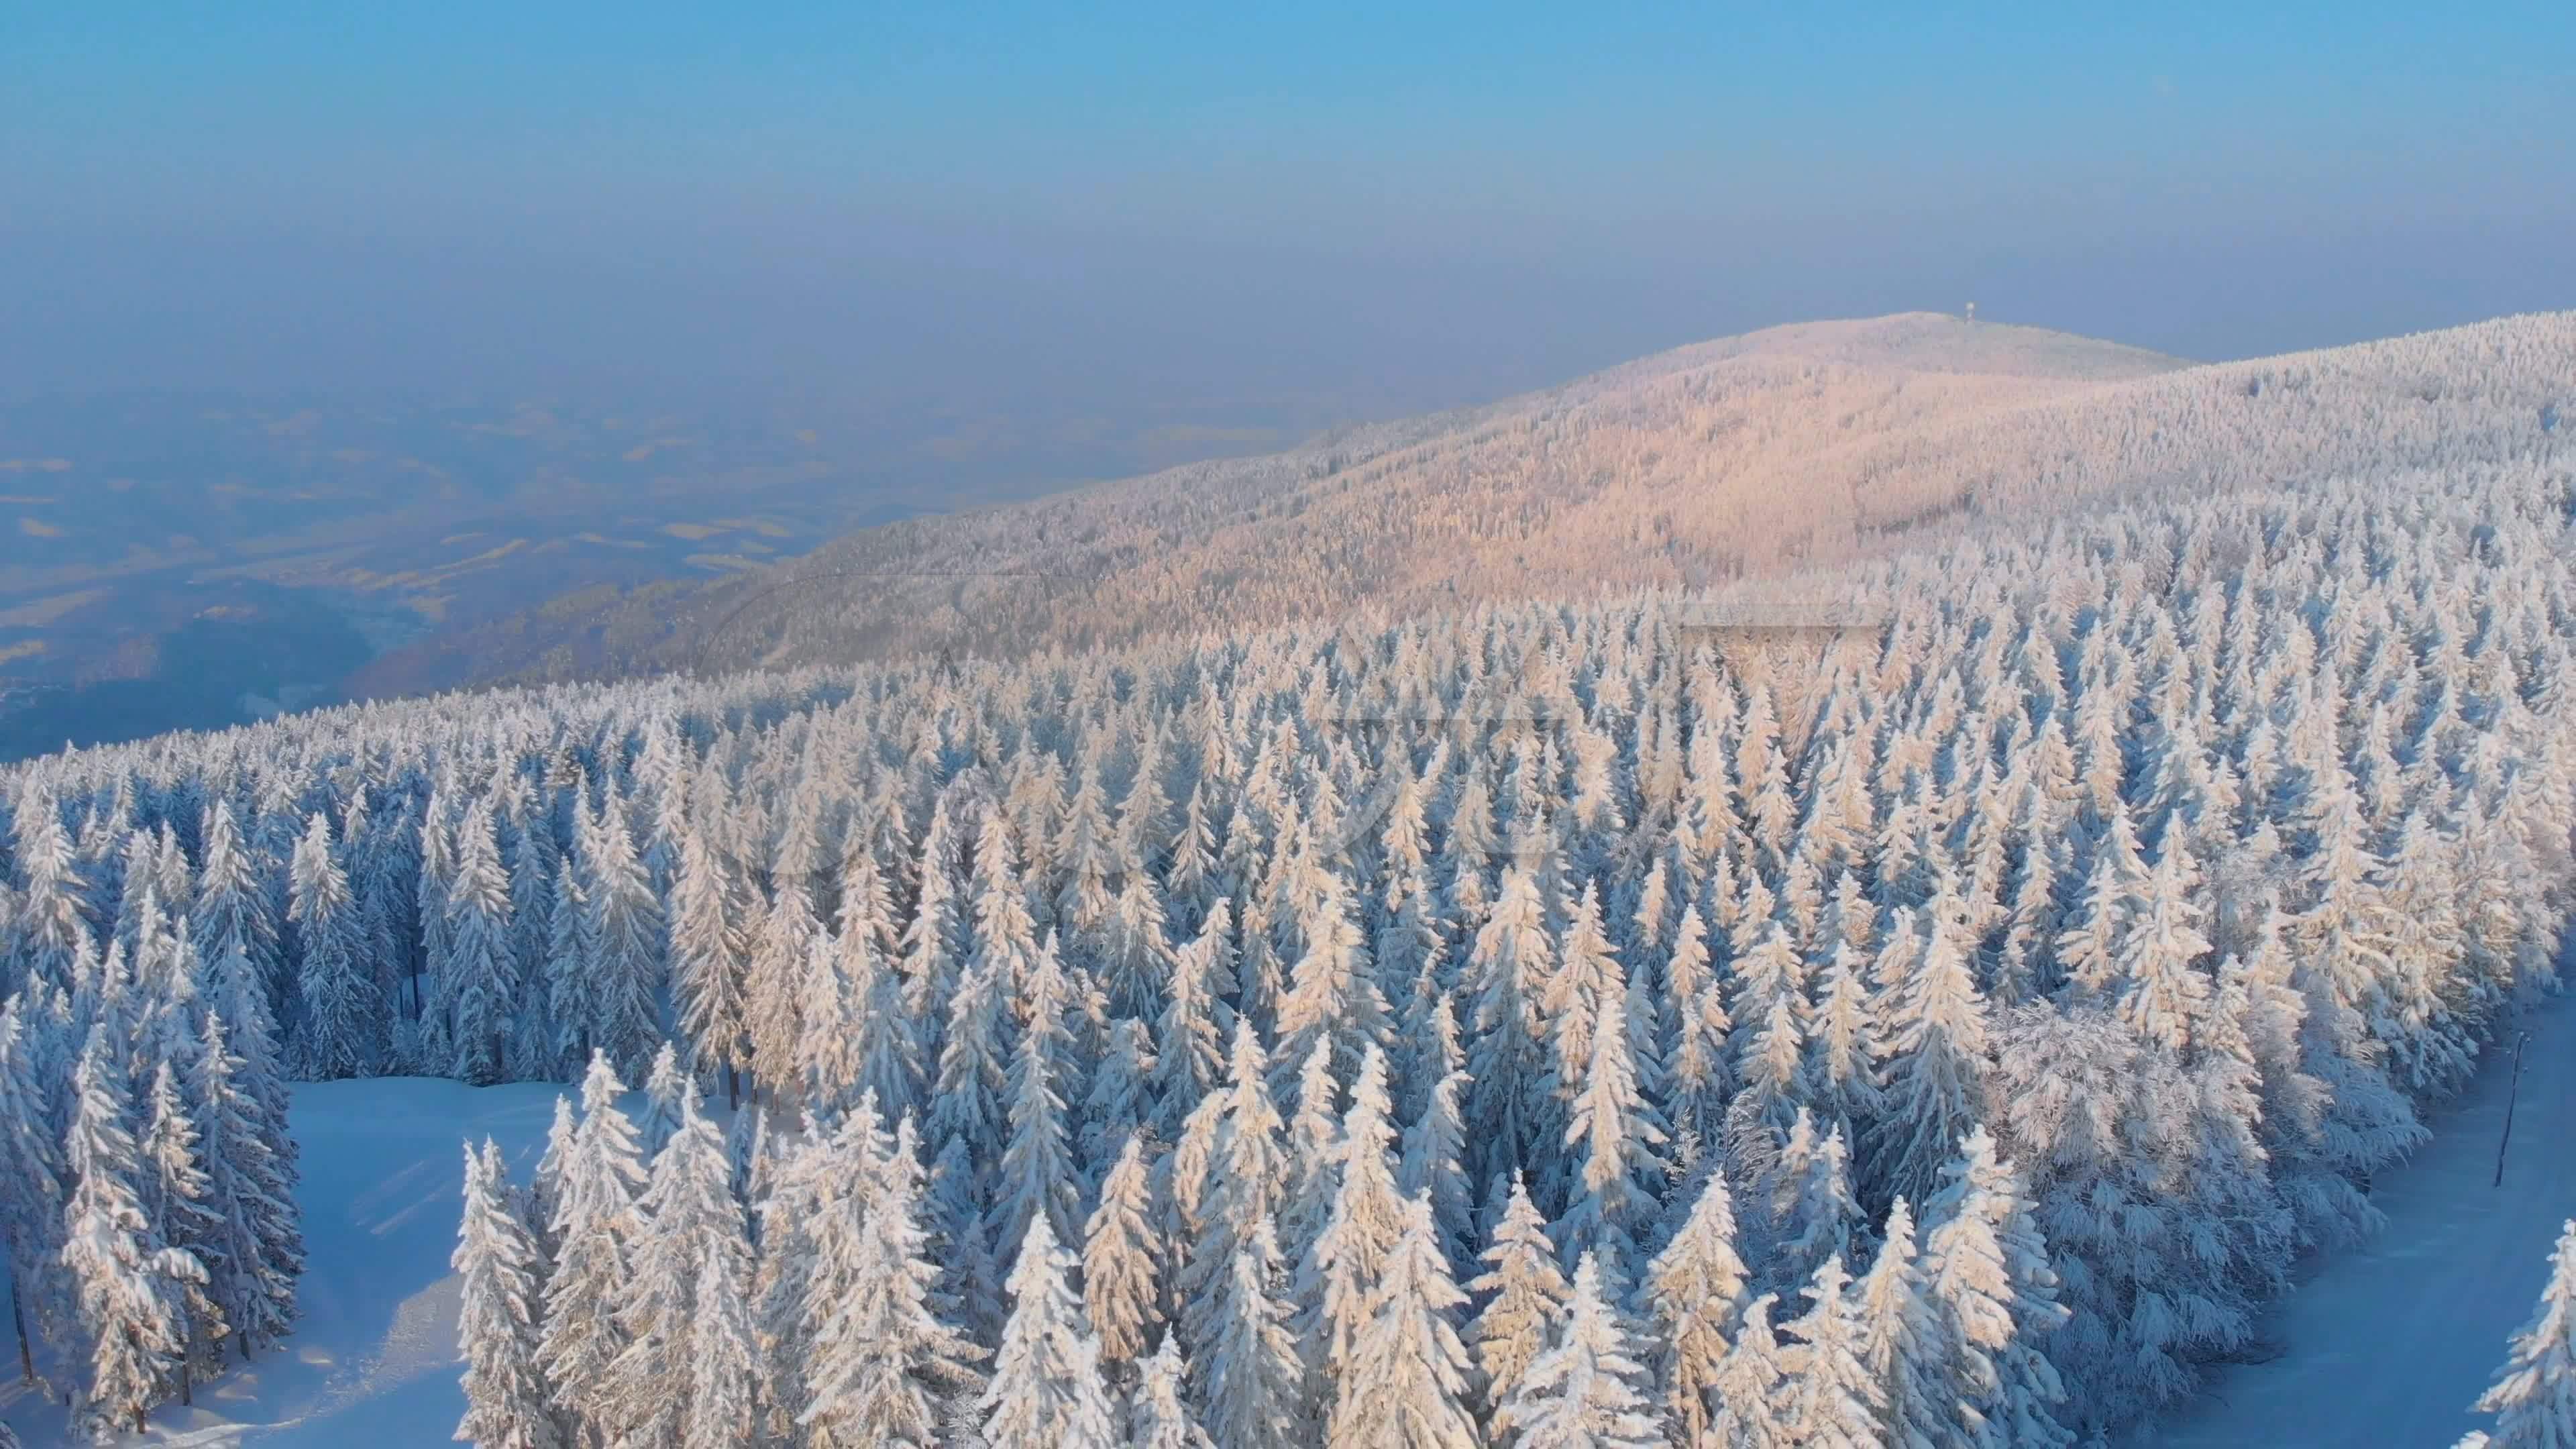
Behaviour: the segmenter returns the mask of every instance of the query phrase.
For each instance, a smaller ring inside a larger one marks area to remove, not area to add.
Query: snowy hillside
[[[2287,1340],[2294,1356],[2229,1379],[2331,1364],[2336,1328],[2299,1334],[2298,1279],[2378,1303],[2403,1291],[2349,1252],[2446,1241],[2421,1193],[2453,1199],[2498,1038],[2553,995],[2576,870],[2576,463],[2534,404],[2557,324],[2530,321],[2225,374],[2148,377],[2205,418],[2180,458],[2252,424],[2237,404],[2285,393],[2310,481],[2257,486],[2289,441],[2250,439],[2213,475],[1971,526],[1797,580],[1148,639],[1114,650],[488,694],[351,709],[42,760],[1,774],[10,927],[0,975],[0,1219],[40,1373],[88,1396],[80,1433],[228,1412],[322,1435],[364,1402],[456,1423],[433,1339],[452,1311],[469,1360],[461,1401],[484,1442],[544,1449],[566,1434],[652,1449],[911,1443],[1254,1449],[1391,1444],[2065,1445],[2185,1408],[2220,1367]],[[2086,427],[2094,460],[2167,456],[2126,402]],[[2474,354],[2484,365],[2355,413],[2356,382]],[[2552,1132],[2562,1077],[2535,1070],[2521,1133]],[[266,1203],[299,1171],[306,1263]],[[2512,1309],[2528,1309],[2536,1257],[2518,1241]],[[2466,1088],[2465,1134],[2425,1146]],[[347,1082],[423,1075],[514,1089]],[[317,1081],[283,1117],[277,1075]],[[262,1156],[291,1120],[301,1164]],[[499,1140],[471,1170],[453,1133]]]
[[[2273,359],[2195,367],[2089,339],[1921,314],[1770,330],[1662,355],[1485,409],[1363,430],[1274,457],[1206,464],[1015,505],[858,531],[797,560],[729,581],[524,617],[461,644],[462,678],[553,679],[849,662],[914,649],[999,654],[1127,642],[1176,629],[1241,629],[1362,610],[1389,620],[1486,600],[1593,598],[1608,590],[1695,586],[1879,553],[1977,519],[2021,520],[2123,488],[2229,489],[2503,459],[2548,444],[2558,415],[2576,415],[2576,314],[2560,312]]]

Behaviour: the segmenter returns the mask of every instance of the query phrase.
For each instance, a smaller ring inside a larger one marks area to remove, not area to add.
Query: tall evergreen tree
[[[315,1080],[369,1075],[385,1061],[390,1008],[370,964],[364,924],[324,816],[316,812],[295,849],[290,874],[289,920],[296,928],[300,1001],[298,1051],[302,1076]]]
[[[579,1444],[605,1446],[624,1424],[616,1364],[629,1342],[618,1321],[643,1227],[635,1199],[644,1180],[633,1125],[617,1102],[624,1089],[604,1050],[594,1052],[582,1086],[582,1117],[563,1163],[550,1233],[555,1247],[553,1268],[545,1286],[545,1312],[538,1358],[561,1419]]]
[[[73,1116],[64,1154],[72,1181],[62,1259],[71,1285],[88,1364],[79,1417],[103,1436],[128,1426],[140,1433],[147,1410],[180,1383],[189,1349],[188,1293],[207,1279],[197,1259],[165,1242],[145,1213],[142,1183],[147,1171],[131,1129],[132,1107],[117,1059],[118,1049],[102,1028],[94,1030],[75,1070],[71,1092]]]
[[[245,1086],[246,1063],[231,1050],[221,1013],[208,1013],[188,1090],[203,1124],[202,1157],[208,1180],[210,1289],[246,1362],[256,1350],[273,1347],[292,1325],[297,1313],[297,1281],[306,1263],[293,1169],[279,1149],[278,1136]]]
[[[188,1350],[181,1363],[177,1385],[180,1402],[191,1404],[193,1379],[221,1369],[221,1341],[232,1333],[208,1268],[221,1266],[219,1224],[209,1203],[212,1187],[203,1158],[203,1141],[190,1106],[182,1100],[177,1072],[167,1059],[157,1065],[144,1101],[144,1130],[138,1142],[141,1158],[140,1184],[145,1215],[163,1241],[199,1264],[201,1274],[181,1287]]]
[[[749,1277],[749,1248],[741,1207],[731,1191],[731,1168],[719,1131],[700,1111],[696,1083],[684,1078],[678,1127],[653,1161],[648,1182],[635,1207],[640,1220],[628,1257],[629,1276],[617,1289],[614,1313],[618,1348],[605,1396],[619,1407],[622,1442],[643,1446],[677,1446],[691,1411],[681,1387],[692,1381],[687,1356],[696,1340],[693,1325],[700,1310],[698,1276],[711,1256],[721,1261],[721,1271],[737,1284]]]
[[[1103,1183],[1099,1203],[1088,1223],[1082,1260],[1083,1291],[1088,1321],[1105,1367],[1113,1372],[1143,1357],[1147,1340],[1162,1323],[1161,1256],[1153,1228],[1154,1207],[1141,1138],[1130,1135]]]
[[[1128,1442],[1132,1449],[1214,1449],[1214,1443],[1197,1423],[1184,1396],[1189,1369],[1180,1352],[1177,1335],[1166,1334],[1158,1351],[1144,1361],[1141,1376],[1129,1400]]]
[[[1476,1374],[1485,1403],[1498,1407],[1510,1402],[1523,1388],[1531,1364],[1545,1351],[1571,1293],[1541,1219],[1521,1182],[1511,1182],[1507,1208],[1493,1230],[1491,1242],[1482,1255],[1487,1271],[1465,1286],[1483,1302],[1466,1335],[1474,1350]]]
[[[1482,1436],[1466,1402],[1469,1360],[1453,1325],[1453,1315],[1468,1301],[1452,1279],[1427,1196],[1414,1196],[1402,1208],[1402,1230],[1382,1261],[1364,1322],[1339,1361],[1325,1442],[1334,1449],[1473,1449]]]
[[[1302,1403],[1300,1358],[1286,1324],[1292,1306],[1276,1297],[1272,1286],[1281,1273],[1281,1254],[1270,1218],[1263,1212],[1237,1235],[1237,1247],[1220,1266],[1204,1319],[1210,1327],[1194,1367],[1200,1375],[1199,1397],[1205,1422],[1218,1443],[1238,1449],[1286,1449],[1309,1440],[1306,1406]]]
[[[818,1293],[809,1299],[808,1318],[813,1325],[809,1394],[797,1419],[819,1449],[931,1449],[939,1442],[938,1394],[982,1387],[975,1364],[985,1353],[938,1317],[930,1295],[939,1270],[925,1257],[930,1239],[921,1222],[922,1180],[913,1128],[908,1120],[898,1129],[896,1145],[862,1215],[852,1261],[834,1277],[849,1284],[847,1292]]]
[[[587,1038],[593,1049],[606,1051],[619,1071],[630,1078],[643,1073],[661,1036],[662,1001],[667,985],[667,945],[663,912],[636,850],[624,801],[612,793],[602,814],[576,835],[576,861],[581,872],[588,939],[594,943]]]
[[[536,1361],[541,1314],[539,1253],[533,1235],[513,1210],[503,1180],[506,1169],[497,1145],[488,1139],[479,1155],[470,1143],[465,1148],[464,1211],[451,1264],[462,1279],[458,1350],[466,1365],[462,1381],[468,1408],[454,1435],[459,1441],[489,1449],[556,1449],[563,1443],[551,1398]]]
[[[2476,1403],[2478,1411],[2497,1415],[2497,1424],[2486,1440],[2490,1449],[2561,1449],[2576,1442],[2576,1219],[2568,1220],[2552,1252],[2550,1277],[2531,1321],[2512,1339],[2510,1355],[2491,1388]]]
[[[1729,1337],[1747,1292],[1747,1272],[1736,1246],[1737,1231],[1730,1191],[1723,1171],[1710,1171],[1679,1231],[1646,1268],[1642,1291],[1651,1316],[1656,1374],[1667,1419],[1685,1443],[1697,1443],[1713,1432],[1714,1397],[1726,1357],[1734,1348]]]
[[[1068,1281],[1075,1259],[1057,1242],[1045,1214],[1032,1214],[1007,1285],[1014,1302],[980,1407],[985,1440],[996,1449],[1109,1449],[1115,1440],[1110,1404],[1100,1370],[1098,1342],[1083,1328],[1081,1304]]]
[[[511,939],[509,883],[502,869],[489,810],[477,804],[460,827],[452,880],[446,885],[440,958],[432,973],[440,983],[448,1033],[453,1044],[453,1075],[471,1085],[489,1085],[506,1077],[511,1015],[520,1003],[524,985]]]
[[[1666,1443],[1664,1427],[1646,1390],[1647,1372],[1636,1357],[1631,1334],[1603,1287],[1600,1264],[1588,1251],[1579,1259],[1564,1313],[1543,1352],[1529,1364],[1511,1397],[1497,1408],[1498,1421],[1512,1429],[1518,1449],[1647,1449]]]
[[[1847,1292],[1850,1279],[1839,1254],[1824,1261],[1804,1290],[1809,1311],[1785,1327],[1795,1340],[1783,1348],[1782,1363],[1788,1384],[1782,1420],[1791,1443],[1834,1449],[1878,1449],[1883,1443],[1884,1386],[1865,1361],[1861,1327]]]

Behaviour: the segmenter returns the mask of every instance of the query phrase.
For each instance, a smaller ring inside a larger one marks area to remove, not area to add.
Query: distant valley
[[[438,689],[465,678],[430,641],[515,615],[594,606],[657,583],[760,569],[855,527],[1056,485],[1053,480],[904,464],[880,439],[850,439],[785,418],[744,421],[657,414],[623,415],[541,403],[441,407],[304,399],[138,396],[0,406],[0,759],[181,729],[221,728],[283,708]]]

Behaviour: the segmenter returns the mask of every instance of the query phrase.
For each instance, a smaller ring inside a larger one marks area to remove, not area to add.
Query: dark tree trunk
[[[25,1317],[19,1284],[13,1275],[10,1294],[13,1323],[17,1336],[23,1380],[31,1385],[38,1381],[33,1362],[31,1340]]]

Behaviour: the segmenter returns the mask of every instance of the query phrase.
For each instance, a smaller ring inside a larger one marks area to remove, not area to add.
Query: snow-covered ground
[[[2505,1358],[2508,1338],[2528,1320],[2546,1280],[2552,1247],[2576,1204],[2576,1005],[2562,997],[2537,1010],[2522,1025],[2530,1032],[2500,1188],[2494,1182],[2512,1067],[2511,1036],[2490,1051],[2472,1088],[2433,1118],[2434,1139],[2404,1166],[2381,1175],[2374,1190],[2389,1227],[2367,1244],[2329,1256],[2273,1311],[2264,1333],[2283,1353],[2270,1363],[2230,1366],[2190,1408],[2135,1438],[2136,1444],[2164,1446],[2306,1446],[2315,1449],[2446,1449],[2467,1431],[2491,1422],[2469,1410]]]
[[[383,1079],[301,1085],[295,1090],[294,1129],[300,1143],[308,1269],[300,1287],[303,1319],[282,1350],[199,1390],[195,1407],[164,1406],[135,1443],[213,1449],[255,1444],[267,1449],[426,1449],[447,1444],[464,1407],[456,1359],[456,1282],[448,1266],[460,1211],[463,1139],[493,1136],[523,1176],[541,1150],[558,1087],[549,1084],[473,1089],[445,1080]],[[61,1406],[29,1397],[12,1372],[0,1390],[0,1415],[31,1446],[70,1443]]]

